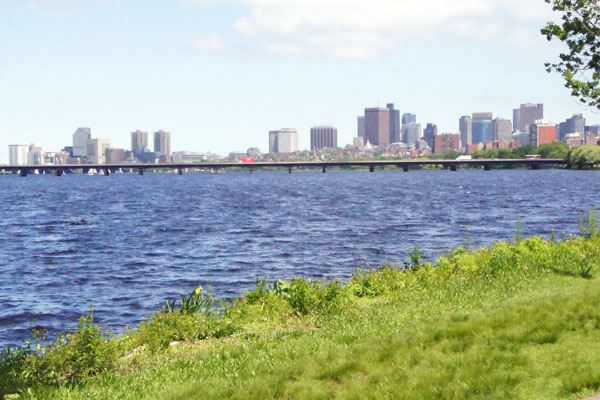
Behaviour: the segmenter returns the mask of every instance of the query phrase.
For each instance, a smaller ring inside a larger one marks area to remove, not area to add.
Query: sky
[[[129,149],[131,131],[171,131],[173,151],[213,152],[221,155],[254,147],[268,152],[268,131],[286,127],[298,129],[301,148],[308,148],[310,126],[332,125],[338,128],[338,145],[345,146],[357,135],[356,119],[366,108],[393,102],[401,113],[415,113],[423,128],[428,121],[438,125],[438,132],[457,132],[459,116],[488,110],[499,116],[512,119],[512,109],[526,102],[544,103],[546,118],[558,123],[575,113],[583,113],[589,124],[600,123],[600,115],[574,101],[559,75],[546,73],[544,63],[557,60],[562,44],[549,42],[539,32],[546,22],[558,18],[544,0],[107,0],[0,0],[0,164],[8,162],[8,144],[37,144],[47,151],[57,151],[72,143],[72,133],[79,127],[91,127],[93,137],[111,138],[112,147]]]

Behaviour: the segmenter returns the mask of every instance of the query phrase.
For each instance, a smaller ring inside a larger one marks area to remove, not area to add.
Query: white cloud
[[[249,12],[234,22],[234,28],[241,34],[250,38],[257,38],[266,43],[265,48],[269,51],[280,54],[315,54],[347,59],[371,59],[379,57],[402,42],[451,35],[480,40],[509,40],[512,36],[504,33],[519,31],[522,35],[528,24],[538,27],[529,29],[533,35],[545,21],[552,18],[551,7],[542,0],[344,0],[185,0],[185,5],[198,4],[237,3],[247,7]]]
[[[222,52],[225,48],[225,44],[220,35],[216,33],[212,33],[205,36],[194,35],[190,38],[190,42],[195,49],[202,52],[206,52],[215,53]]]

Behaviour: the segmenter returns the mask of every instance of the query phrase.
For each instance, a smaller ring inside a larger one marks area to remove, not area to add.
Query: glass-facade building
[[[480,143],[484,143],[493,139],[492,134],[492,121],[486,120],[481,120],[477,121],[472,121],[472,143],[475,144]]]

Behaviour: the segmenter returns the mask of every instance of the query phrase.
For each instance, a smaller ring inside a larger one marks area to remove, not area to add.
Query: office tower
[[[403,125],[412,123],[416,123],[416,114],[406,113],[405,112],[402,116],[402,123]]]
[[[591,132],[595,137],[599,137],[600,135],[600,125],[592,125],[590,126],[586,126],[585,129],[586,132]]]
[[[402,129],[402,142],[408,145],[413,146],[416,142],[420,140],[421,130],[421,125],[414,122],[409,122],[411,123],[403,124]]]
[[[492,140],[496,141],[500,141],[508,143],[512,140],[512,129],[513,128],[512,123],[509,119],[505,119],[500,117],[493,120],[492,127]]]
[[[476,120],[478,121],[473,120],[472,125],[472,144],[483,143],[487,142],[492,140],[492,121],[486,120]]]
[[[390,143],[390,113],[388,108],[366,108],[364,117],[365,125],[365,145],[367,141],[372,145],[377,146],[384,146]]]
[[[85,157],[87,154],[87,144],[91,137],[91,128],[78,128],[73,135],[73,157]]]
[[[513,133],[517,132],[519,131],[520,123],[520,108],[516,108],[518,109],[513,109]]]
[[[529,132],[530,140],[530,144],[537,147],[542,144],[555,142],[557,139],[557,125],[543,119],[541,119],[530,125]]]
[[[169,160],[171,156],[171,136],[170,132],[167,132],[160,130],[154,133],[154,152],[159,153],[164,156]]]
[[[148,148],[148,133],[138,130],[134,131],[136,132],[131,132],[131,152],[135,155],[142,153]]]
[[[493,113],[491,112],[477,112],[472,114],[472,120],[473,122],[480,121],[489,121],[491,122],[493,118]]]
[[[435,137],[434,146],[434,154],[445,154],[452,151],[460,152],[460,134],[443,133]]]
[[[45,160],[45,155],[41,147],[36,146],[32,144],[28,147],[27,160],[27,164],[30,165],[43,165]]]
[[[28,145],[19,144],[14,145],[9,145],[9,165],[27,165],[28,151]]]
[[[524,132],[529,132],[529,126],[535,124],[537,120],[540,120],[544,118],[543,108],[543,104],[534,104],[529,103],[525,104],[520,104],[519,115],[519,131]]]
[[[428,123],[424,131],[423,137],[428,146],[432,149],[434,148],[434,141],[437,134],[438,126],[432,123]]]
[[[298,135],[296,129],[284,128],[278,131],[269,131],[269,153],[273,154],[278,153],[292,153],[298,151],[299,148],[298,143]]]
[[[571,118],[566,119],[564,123],[560,123],[558,133],[558,140],[563,141],[564,137],[568,134],[573,133],[579,133],[582,138],[586,132],[585,125],[585,119],[582,114],[574,114]]]
[[[459,126],[461,146],[465,151],[470,144],[472,144],[472,123],[473,121],[471,116],[462,116],[459,120]]]
[[[106,164],[106,159],[105,155],[107,149],[110,148],[110,139],[89,139],[87,143],[87,154],[88,163],[93,164]]]
[[[401,134],[400,115],[400,111],[395,109],[393,103],[389,103],[385,106],[388,109],[390,121],[390,143],[396,143],[401,141]]]
[[[337,129],[333,127],[329,126],[319,126],[311,128],[310,133],[311,147],[311,151],[318,149],[327,148],[337,148]]]
[[[361,116],[357,117],[357,136],[363,138],[364,138],[365,134],[365,121],[364,116]]]

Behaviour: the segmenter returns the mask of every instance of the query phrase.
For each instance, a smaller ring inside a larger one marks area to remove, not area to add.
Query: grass
[[[600,269],[600,235],[586,231],[586,237],[572,237],[559,242],[537,238],[522,239],[513,244],[496,242],[491,248],[472,251],[457,249],[434,264],[421,264],[418,248],[404,268],[383,267],[373,271],[358,271],[348,283],[311,281],[303,279],[276,282],[258,281],[256,289],[232,304],[210,307],[213,300],[199,289],[182,298],[180,306],[171,302],[165,311],[155,314],[150,321],[119,337],[106,338],[87,318],[79,330],[42,352],[20,349],[0,358],[0,393],[8,394],[7,398],[64,399],[217,399],[230,398],[283,399],[368,398],[421,399],[576,399],[600,391],[600,295],[596,274]]]

